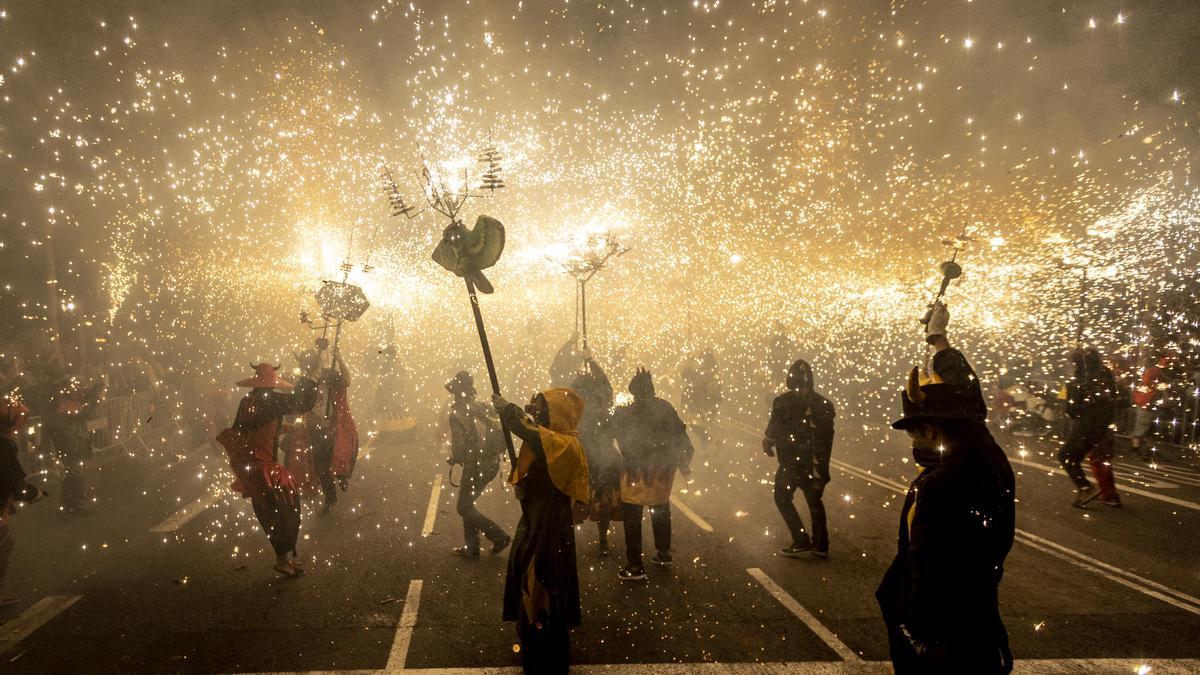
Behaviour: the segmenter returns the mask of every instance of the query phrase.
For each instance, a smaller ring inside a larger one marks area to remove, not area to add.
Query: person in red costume
[[[320,479],[326,513],[337,501],[337,487],[346,490],[356,462],[359,448],[358,432],[348,403],[348,389],[351,383],[350,375],[339,352],[335,350],[332,356],[332,368],[320,368],[321,354],[329,347],[327,339],[319,338],[317,342],[318,351],[315,359],[310,363],[309,376],[315,378],[319,384],[317,403],[305,417],[306,424],[315,470]]]
[[[268,537],[277,557],[273,570],[289,578],[303,575],[303,569],[295,558],[301,519],[300,495],[290,474],[278,461],[279,438],[284,416],[302,414],[312,409],[317,400],[318,384],[310,378],[302,378],[290,393],[278,389],[293,389],[293,385],[277,376],[278,367],[263,363],[254,366],[255,375],[236,384],[252,389],[241,401],[233,426],[221,432],[217,439],[226,449],[235,478],[232,488],[244,498],[250,498],[256,516]]]

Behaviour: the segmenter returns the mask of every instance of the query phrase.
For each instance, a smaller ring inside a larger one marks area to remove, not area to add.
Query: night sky
[[[487,146],[502,151],[507,189],[467,204],[465,220],[486,212],[506,223],[509,247],[491,277],[500,290],[485,302],[507,377],[531,379],[570,331],[575,296],[560,264],[592,233],[631,247],[594,282],[588,301],[601,355],[627,346],[631,359],[672,367],[678,356],[711,346],[728,355],[754,352],[772,329],[784,331],[805,351],[835,363],[841,377],[892,366],[920,331],[914,324],[937,281],[936,264],[950,252],[939,242],[965,230],[974,238],[962,255],[967,274],[948,299],[986,368],[1062,350],[1084,310],[1088,339],[1111,351],[1145,338],[1145,312],[1196,279],[1195,96],[1200,86],[1200,4],[1193,2],[902,1],[608,2],[103,2],[0,1],[0,309],[11,327],[4,349],[18,349],[45,333],[50,302],[83,345],[105,338],[104,359],[123,359],[145,350],[201,376],[229,380],[248,359],[279,357],[307,340],[295,319],[323,278],[338,277],[345,262],[374,305],[346,338],[362,355],[396,339],[406,360],[433,353],[430,372],[477,360],[460,286],[428,257],[445,224],[434,215],[391,218],[378,175],[390,166],[407,198],[420,201],[422,163],[455,177]],[[1085,310],[1074,269],[1094,269]],[[871,376],[872,385],[891,386],[888,372]],[[45,246],[52,239],[53,284]]]

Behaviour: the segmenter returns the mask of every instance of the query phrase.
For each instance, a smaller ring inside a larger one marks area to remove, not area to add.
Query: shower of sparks
[[[677,372],[681,355],[711,347],[721,367],[731,414],[763,415],[756,392],[779,387],[772,339],[816,365],[818,385],[839,405],[841,419],[879,426],[893,414],[900,372],[920,354],[918,319],[939,283],[940,237],[967,227],[983,242],[961,256],[966,273],[948,292],[954,334],[987,380],[1003,366],[1055,377],[1082,317],[1084,339],[1112,352],[1150,343],[1152,331],[1193,335],[1195,315],[1182,306],[1196,287],[1199,195],[1191,181],[1196,121],[1184,89],[1151,72],[1137,87],[1093,85],[1115,63],[1130,72],[1146,33],[1138,13],[1104,20],[1067,10],[1051,24],[1013,19],[973,2],[945,12],[902,0],[828,9],[803,0],[671,3],[455,2],[336,2],[306,19],[286,12],[267,24],[160,4],[138,17],[86,13],[60,18],[55,3],[21,3],[0,11],[0,148],[5,306],[31,331],[44,331],[55,302],[63,326],[77,321],[117,360],[148,354],[199,380],[229,384],[251,359],[283,358],[312,339],[293,319],[325,278],[340,278],[343,262],[371,300],[372,312],[343,336],[343,350],[367,362],[384,342],[395,341],[402,362],[417,363],[418,407],[437,408],[445,373],[481,366],[457,286],[428,259],[443,226],[430,215],[393,219],[379,187],[379,166],[392,166],[399,193],[419,196],[421,161],[452,182],[489,146],[504,156],[505,191],[465,204],[465,222],[484,212],[505,222],[509,249],[490,275],[499,291],[485,302],[502,381],[517,392],[542,386],[552,353],[568,336],[574,295],[559,265],[579,237],[608,232],[631,250],[589,298],[593,350],[603,362],[622,352],[616,382],[640,363],[663,374]],[[69,21],[71,38],[35,39],[34,27]],[[42,260],[52,241],[58,278],[47,278]],[[659,388],[677,398],[669,375]]]

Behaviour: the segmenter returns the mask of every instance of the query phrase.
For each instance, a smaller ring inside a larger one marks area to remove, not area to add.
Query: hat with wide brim
[[[918,368],[912,368],[905,390],[901,390],[902,418],[892,423],[892,428],[899,430],[907,430],[924,423],[934,424],[945,421],[979,419],[980,416],[973,406],[977,396],[966,387],[940,382],[919,384],[920,378]]]
[[[256,388],[292,388],[293,384],[279,377],[277,373],[279,366],[266,363],[261,363],[253,366],[255,373],[253,377],[241,380],[236,383],[238,386]]]
[[[460,371],[453,376],[445,385],[446,390],[452,394],[457,395],[472,395],[476,393],[472,375],[466,371]]]

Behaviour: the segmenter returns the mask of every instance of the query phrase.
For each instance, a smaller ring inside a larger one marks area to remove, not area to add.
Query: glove
[[[316,338],[316,347],[322,351],[328,349],[329,345],[329,341],[324,337]]]
[[[764,436],[761,442],[763,451],[767,456],[771,457],[775,457],[774,445],[774,441],[771,439]]]
[[[511,404],[499,394],[493,394],[491,399],[494,409],[498,415],[502,414],[503,409],[507,407]]]
[[[934,336],[945,336],[950,315],[945,304],[940,301],[936,301],[930,309],[929,315],[929,319],[925,326],[925,334],[927,340]]]

